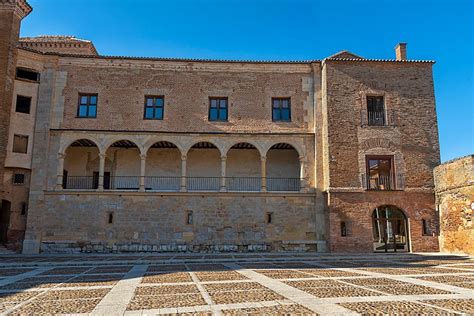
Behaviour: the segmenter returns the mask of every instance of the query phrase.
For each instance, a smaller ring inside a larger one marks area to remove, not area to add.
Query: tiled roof
[[[87,40],[79,39],[73,36],[65,35],[56,35],[54,36],[42,35],[35,37],[24,37],[19,39],[19,46],[23,48],[28,48],[45,53],[56,53],[60,54],[69,53],[72,55],[98,55],[97,51],[95,47],[91,41]]]
[[[337,58],[329,57],[322,60],[315,59],[313,60],[302,60],[298,61],[294,60],[256,60],[212,59],[186,58],[177,58],[155,57],[145,57],[123,56],[93,55],[70,54],[53,52],[44,52],[28,47],[18,47],[21,49],[45,55],[51,55],[64,57],[87,58],[110,59],[139,60],[162,61],[192,62],[226,63],[247,63],[270,64],[304,64],[319,63],[324,61],[365,62],[385,62],[408,63],[436,63],[432,60],[407,60],[385,59],[348,58]]]
[[[322,61],[347,61],[368,62],[389,62],[410,63],[435,63],[435,61],[433,60],[406,60],[386,59],[371,59],[361,58],[363,59],[357,58],[326,58]]]

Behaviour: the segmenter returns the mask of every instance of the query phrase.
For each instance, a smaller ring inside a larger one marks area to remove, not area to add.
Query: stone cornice
[[[22,19],[28,15],[32,10],[32,8],[28,3],[26,0],[0,0],[0,10],[14,10],[15,15]]]

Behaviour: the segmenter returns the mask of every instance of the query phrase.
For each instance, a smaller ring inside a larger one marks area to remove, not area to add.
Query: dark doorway
[[[382,206],[375,209],[372,216],[373,222],[374,252],[405,252],[409,250],[408,245],[408,229],[407,220],[403,212],[395,206]]]
[[[7,242],[7,238],[8,228],[10,223],[11,203],[11,202],[6,200],[2,200],[1,204],[0,213],[0,243],[4,243]]]
[[[104,172],[104,175],[103,188],[106,190],[110,189],[110,172]],[[98,188],[99,178],[99,172],[94,172],[93,175],[93,188],[96,189]]]

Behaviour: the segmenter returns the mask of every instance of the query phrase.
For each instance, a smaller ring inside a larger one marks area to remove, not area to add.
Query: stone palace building
[[[395,59],[369,59],[344,51],[320,60],[298,61],[256,61],[149,58],[100,55],[91,42],[70,36],[46,36],[19,38],[20,22],[33,10],[25,0],[0,0],[0,111],[1,242],[22,249],[23,253],[89,251],[313,251],[321,252],[438,251],[438,216],[435,204],[433,169],[440,162],[432,71],[433,61],[407,60],[406,43],[396,45]]]

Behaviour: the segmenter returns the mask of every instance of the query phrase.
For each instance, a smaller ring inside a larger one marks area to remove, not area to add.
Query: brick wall
[[[439,151],[431,63],[381,62],[353,61],[327,61],[323,67],[322,113],[319,118],[323,124],[322,135],[322,158],[325,178],[324,187],[328,192],[330,247],[332,251],[373,251],[372,213],[375,208],[384,205],[392,205],[401,209],[407,218],[411,232],[410,242],[412,251],[438,251],[437,230],[435,226],[434,236],[422,236],[421,225],[423,219],[432,219],[433,224],[437,225],[437,216],[434,203],[432,170],[439,162]],[[389,155],[394,157],[394,171],[397,191],[366,192],[366,155]],[[388,125],[379,127],[369,126],[364,122],[366,115],[366,95],[378,95],[384,97]],[[350,223],[353,235],[341,238],[340,225],[341,220]]]

